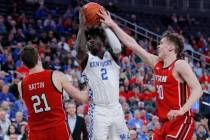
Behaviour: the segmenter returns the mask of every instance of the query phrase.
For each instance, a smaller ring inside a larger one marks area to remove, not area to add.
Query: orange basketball
[[[92,2],[89,3],[83,6],[83,12],[85,19],[85,24],[89,26],[99,25],[100,23],[100,18],[97,14],[101,8],[102,6],[96,3]]]

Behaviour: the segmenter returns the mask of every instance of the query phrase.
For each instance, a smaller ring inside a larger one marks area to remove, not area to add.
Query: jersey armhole
[[[63,89],[62,87],[62,91],[59,91],[59,90],[55,85],[53,81],[53,72],[55,71],[51,71],[51,82],[54,88],[58,93],[63,94]]]

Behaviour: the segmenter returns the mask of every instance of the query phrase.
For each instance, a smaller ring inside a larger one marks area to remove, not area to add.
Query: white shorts
[[[124,115],[124,114],[121,106],[119,102],[117,105],[113,106],[106,106],[94,105],[89,108],[94,110],[90,110],[89,114],[90,116],[89,135],[89,140],[128,140],[128,134],[129,132],[125,122]]]

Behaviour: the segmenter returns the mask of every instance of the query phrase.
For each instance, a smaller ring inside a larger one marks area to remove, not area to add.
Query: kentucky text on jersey
[[[111,60],[105,60],[107,61],[100,62],[98,61],[90,62],[90,67],[92,68],[93,67],[97,67],[101,66],[104,67],[109,65],[113,65],[112,64]]]
[[[30,91],[36,89],[44,88],[44,82],[38,82],[40,83],[35,83],[28,85]]]
[[[162,82],[164,82],[164,84],[167,80],[167,76],[154,75],[155,81]]]

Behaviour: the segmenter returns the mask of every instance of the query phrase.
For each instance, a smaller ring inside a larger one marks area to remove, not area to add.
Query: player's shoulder
[[[54,70],[53,72],[52,70],[52,75],[53,79],[57,80],[61,79],[66,75],[64,73],[56,70]]]
[[[62,75],[64,73],[56,70],[53,71],[52,72],[52,73],[58,75]]]
[[[183,66],[190,65],[184,60],[180,59],[175,62],[175,66]]]
[[[190,66],[185,60],[177,60],[175,63],[175,64],[174,68],[179,71],[184,69]]]

